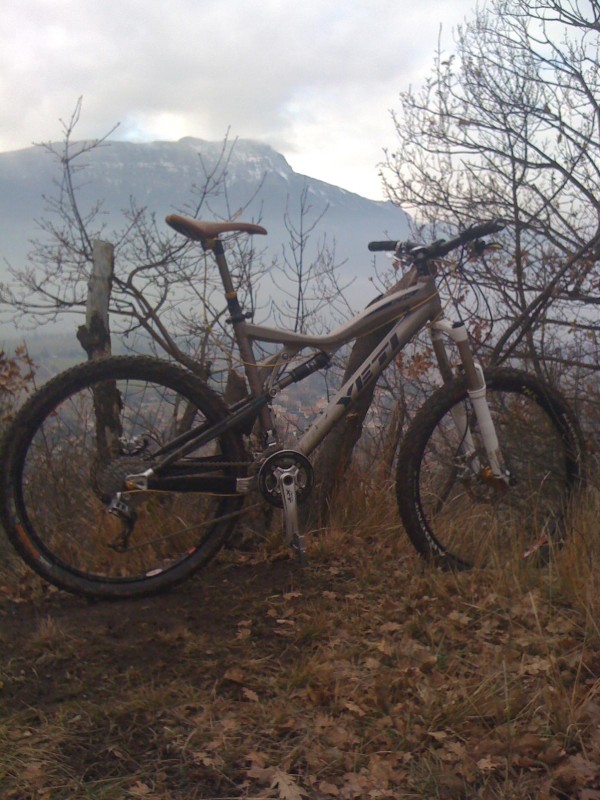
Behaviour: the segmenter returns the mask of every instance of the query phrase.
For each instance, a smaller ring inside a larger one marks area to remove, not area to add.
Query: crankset
[[[308,458],[298,451],[288,450],[281,450],[270,455],[261,465],[258,475],[258,486],[265,499],[271,504],[280,508],[284,508],[281,477],[285,474],[293,477],[293,482],[295,486],[296,502],[301,504],[306,501],[314,485],[314,470]],[[286,481],[284,485],[289,485],[290,481]]]
[[[297,506],[307,499],[314,485],[314,471],[308,458],[298,451],[288,450],[281,450],[269,456],[262,464],[258,474],[258,485],[261,492],[267,501],[273,505],[283,509],[285,522],[286,542],[294,548],[301,562],[306,563],[304,540],[300,530]]]

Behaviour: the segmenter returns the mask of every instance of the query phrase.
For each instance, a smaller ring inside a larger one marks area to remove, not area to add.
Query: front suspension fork
[[[509,477],[503,465],[499,442],[487,400],[487,393],[484,375],[481,365],[475,362],[469,343],[467,330],[463,323],[452,324],[445,320],[440,320],[431,324],[431,337],[440,372],[445,383],[449,382],[453,376],[444,344],[444,337],[448,336],[456,344],[461,360],[466,380],[468,393],[481,435],[489,467],[489,480],[499,485],[507,486]],[[462,445],[463,452],[469,461],[473,470],[478,473],[482,472],[464,407],[460,405],[452,408],[452,414]]]

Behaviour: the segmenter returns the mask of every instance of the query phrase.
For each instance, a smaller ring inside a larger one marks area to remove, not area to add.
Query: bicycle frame
[[[177,477],[177,460],[199,448],[229,429],[251,426],[258,416],[262,424],[265,450],[277,443],[269,405],[277,394],[292,383],[299,381],[328,364],[333,354],[345,344],[391,324],[392,328],[338,391],[327,406],[296,443],[294,450],[308,457],[352,405],[421,329],[429,325],[440,374],[445,382],[453,378],[443,340],[449,337],[457,346],[467,380],[467,385],[482,432],[489,460],[495,477],[501,480],[503,475],[496,436],[485,398],[485,384],[481,368],[474,363],[464,324],[450,323],[443,319],[440,297],[433,276],[419,276],[406,288],[395,287],[347,323],[326,336],[313,336],[246,323],[233,290],[226,292],[236,338],[252,396],[233,407],[229,417],[214,425],[206,424],[182,434],[157,453],[158,463],[144,474],[128,476],[128,485],[140,489],[166,488],[166,482],[176,480],[181,490],[247,493],[252,482],[247,479],[201,476],[210,466],[210,458],[196,476],[190,476],[190,463],[185,476]],[[283,345],[278,351],[261,364],[256,362],[253,350],[253,341]],[[456,424],[464,441],[465,455],[475,452],[465,419],[457,417]],[[285,371],[298,353],[307,347],[318,353],[295,369]],[[231,279],[222,255],[220,269],[225,287]]]
[[[183,233],[201,241],[203,248],[213,252],[221,277],[235,335],[251,394],[249,398],[232,407],[228,416],[215,424],[206,423],[179,436],[154,455],[157,460],[154,467],[140,474],[127,476],[125,483],[129,490],[170,490],[244,495],[260,485],[266,497],[283,508],[287,541],[292,542],[300,557],[304,559],[304,547],[297,508],[302,481],[312,483],[312,469],[307,458],[366,389],[376,382],[381,373],[422,328],[429,326],[440,373],[446,383],[453,377],[444,342],[446,335],[455,342],[462,361],[468,391],[481,433],[489,464],[485,479],[501,487],[508,486],[493,422],[487,402],[483,369],[474,362],[464,324],[445,322],[435,277],[425,254],[414,262],[416,268],[411,283],[405,288],[400,283],[347,323],[326,336],[312,336],[248,323],[239,303],[218,233],[227,230],[266,231],[256,226],[231,223],[208,225],[183,221]],[[349,342],[391,325],[388,331],[302,436],[293,450],[284,450],[276,435],[270,409],[271,401],[281,390],[326,366],[336,351]],[[262,441],[253,461],[258,471],[251,470],[248,477],[214,474],[216,464],[224,466],[216,456],[180,460],[231,429],[250,433],[258,417],[262,431]],[[465,409],[457,407],[453,417],[459,435],[460,455],[471,468],[479,473],[480,466]],[[252,346],[255,341],[282,345],[279,350],[259,365]],[[317,352],[300,366],[290,370],[290,362],[306,347]]]
[[[153,469],[139,475],[129,475],[127,484],[138,489],[163,488],[165,480],[171,480],[169,469],[177,460],[199,448],[229,429],[250,427],[256,419],[260,419],[265,439],[264,448],[276,443],[269,404],[280,391],[327,365],[334,353],[344,345],[379,328],[395,323],[380,343],[336,394],[321,415],[309,428],[294,448],[307,456],[316,448],[349,407],[401,351],[408,341],[431,320],[441,314],[440,298],[432,278],[428,277],[407,288],[395,290],[376,301],[353,319],[329,335],[313,336],[246,323],[243,319],[233,320],[234,331],[251,391],[251,397],[232,407],[230,416],[215,425],[204,424],[177,437],[154,454],[158,462]],[[189,479],[182,490],[231,491],[245,491],[244,479],[210,478]],[[252,346],[253,341],[281,344],[281,348],[260,365],[256,362]],[[285,372],[292,359],[305,348],[318,351],[316,355],[295,369]],[[228,295],[229,304],[235,298]]]
[[[410,287],[393,292],[379,299],[361,313],[329,335],[317,337],[275,330],[270,328],[242,323],[236,332],[239,341],[246,337],[251,348],[253,340],[281,344],[283,348],[267,360],[262,368],[245,364],[248,380],[255,369],[269,369],[269,374],[262,387],[272,396],[279,390],[277,379],[283,364],[295,357],[300,350],[309,347],[327,355],[328,359],[345,344],[379,329],[393,325],[391,329],[334,396],[328,405],[295,445],[295,449],[308,457],[351,406],[372,383],[376,382],[379,376],[404,347],[428,322],[441,314],[441,307],[439,295],[432,279],[428,278]],[[273,428],[269,416],[267,431]]]

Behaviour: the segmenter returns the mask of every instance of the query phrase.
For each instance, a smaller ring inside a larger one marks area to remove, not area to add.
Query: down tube
[[[422,307],[411,312],[403,318],[373,351],[337,393],[322,414],[314,422],[300,439],[297,448],[307,456],[314,450],[334,426],[349,409],[352,403],[371,382],[375,382],[381,373],[404,346],[439,310],[439,304],[427,302]]]

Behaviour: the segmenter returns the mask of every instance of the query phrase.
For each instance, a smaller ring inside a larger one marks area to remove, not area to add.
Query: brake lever
[[[470,257],[476,258],[482,256],[487,250],[500,250],[504,247],[498,242],[488,242],[482,239],[477,239],[469,244],[468,248]]]

